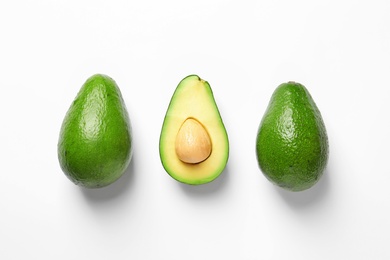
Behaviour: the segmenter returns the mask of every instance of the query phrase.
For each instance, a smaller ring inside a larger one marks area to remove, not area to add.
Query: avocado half
[[[170,176],[176,180],[183,183],[193,185],[198,185],[208,183],[212,181],[218,177],[224,169],[227,163],[229,154],[229,145],[228,136],[217,106],[210,86],[208,82],[203,80],[197,75],[189,75],[182,80],[178,85],[172,97],[164,119],[160,137],[159,146],[160,157],[163,167]]]

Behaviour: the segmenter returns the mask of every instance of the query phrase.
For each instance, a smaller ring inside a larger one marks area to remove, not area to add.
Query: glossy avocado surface
[[[273,183],[285,189],[293,191],[303,191],[315,185],[322,175],[327,164],[329,151],[328,139],[326,129],[321,114],[309,92],[303,85],[295,82],[286,82],[277,87],[272,96],[267,109],[263,117],[258,130],[256,144],[256,153],[259,166],[264,175]]]
[[[132,153],[132,139],[131,126],[127,110],[119,88],[113,79],[108,76],[101,74],[97,74],[92,76],[84,83],[69,109],[63,121],[58,142],[58,157],[62,170],[69,179],[76,184],[88,188],[98,188],[106,186],[116,181],[125,171],[131,159]]]

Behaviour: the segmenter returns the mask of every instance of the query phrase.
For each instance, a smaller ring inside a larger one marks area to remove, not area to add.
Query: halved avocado
[[[214,98],[211,88],[208,82],[203,80],[196,75],[191,75],[184,78],[177,87],[172,97],[166,113],[161,132],[159,146],[160,158],[163,166],[167,173],[176,180],[180,182],[192,185],[204,184],[212,181],[218,177],[224,169],[227,163],[229,154],[229,143],[227,133]]]

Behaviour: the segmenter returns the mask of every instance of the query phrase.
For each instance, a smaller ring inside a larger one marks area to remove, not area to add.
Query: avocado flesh
[[[75,99],[71,105],[63,121],[58,142],[58,157],[62,170],[69,179],[76,184],[88,188],[97,188],[106,186],[116,181],[125,171],[131,159],[132,151],[132,141],[131,126],[126,107],[121,94],[120,90],[114,80],[107,76],[100,74],[96,74],[89,78],[81,88]]]
[[[322,175],[328,160],[328,139],[326,129],[321,114],[307,89],[303,85],[293,82],[288,82],[280,85],[274,92],[272,96],[267,109],[261,121],[257,135],[256,146],[257,158],[259,166],[266,177],[273,183],[287,190],[294,191],[300,191],[308,189],[317,183]]]
[[[161,162],[164,168],[169,175],[180,182],[192,185],[204,184],[212,181],[218,177],[224,169],[227,163],[229,152],[229,145],[227,133],[215,101],[210,85],[196,75],[191,75],[184,78],[177,87],[172,97],[164,119],[160,137],[159,149]],[[177,136],[182,126],[188,119],[194,119],[202,125],[210,138],[211,142],[211,152],[206,159],[198,163],[186,163],[181,160],[176,152],[176,142]]]

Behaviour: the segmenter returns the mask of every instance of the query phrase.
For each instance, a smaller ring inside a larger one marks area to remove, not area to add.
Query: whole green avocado
[[[267,109],[263,117],[258,130],[256,144],[257,159],[260,168],[269,181],[287,190],[294,191],[302,191],[310,188],[320,179],[327,164],[329,151],[328,139],[326,129],[321,114],[309,92],[303,85],[295,82],[286,82],[277,87],[272,96]]]
[[[116,181],[124,172],[128,166],[132,156],[132,139],[131,126],[127,110],[119,88],[113,79],[105,75],[97,74],[90,77],[81,88],[75,99],[71,105],[63,121],[58,142],[58,157],[61,168],[67,177],[76,184],[88,188],[97,188],[106,186]]]

